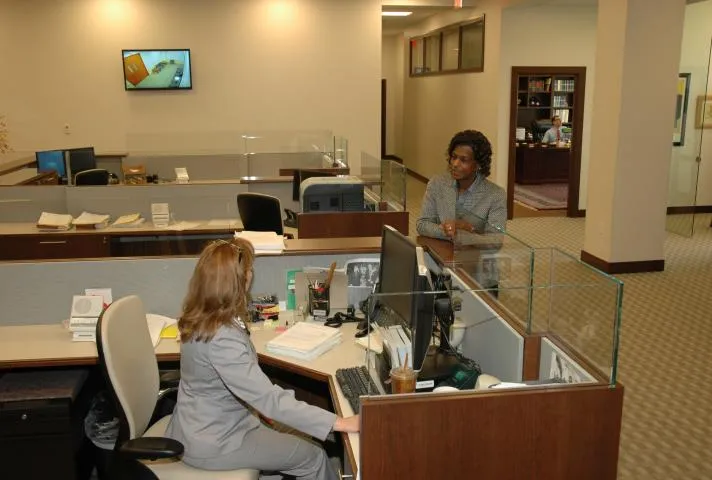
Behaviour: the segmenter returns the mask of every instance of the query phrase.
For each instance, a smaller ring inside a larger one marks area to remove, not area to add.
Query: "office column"
[[[664,268],[665,221],[675,101],[684,17],[685,0],[599,0],[595,83],[592,113],[591,139],[585,236],[581,259],[609,273],[660,271]]]

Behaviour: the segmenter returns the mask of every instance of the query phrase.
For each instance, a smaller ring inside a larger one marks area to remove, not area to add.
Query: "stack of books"
[[[109,223],[109,215],[95,214],[84,211],[84,212],[72,221],[73,225],[79,230],[87,230],[102,229],[107,227]]]
[[[284,332],[267,343],[266,347],[269,352],[292,357],[303,360],[311,360],[323,354],[341,342],[342,336],[340,330],[318,324],[306,322],[299,322]]]
[[[70,214],[57,214],[46,212],[42,212],[37,222],[37,226],[40,230],[57,231],[65,231],[71,229],[73,218]]]

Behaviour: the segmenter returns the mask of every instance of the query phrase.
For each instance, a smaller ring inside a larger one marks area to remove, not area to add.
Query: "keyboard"
[[[355,414],[359,414],[360,401],[359,397],[362,395],[374,395],[379,394],[379,390],[369,374],[368,369],[364,366],[345,368],[336,370],[336,378],[340,386],[342,391],[349,402]]]

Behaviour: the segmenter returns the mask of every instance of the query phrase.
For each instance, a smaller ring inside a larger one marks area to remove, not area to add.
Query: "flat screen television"
[[[122,50],[125,90],[177,90],[192,89],[192,80],[190,50],[186,49],[165,49],[161,50]]]
[[[42,151],[36,152],[37,170],[41,173],[52,171],[56,171],[59,178],[66,178],[66,172],[64,150],[54,150],[52,151]]]

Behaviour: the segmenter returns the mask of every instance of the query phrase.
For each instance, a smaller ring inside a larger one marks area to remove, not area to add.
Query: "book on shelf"
[[[125,228],[129,228],[138,226],[144,223],[145,219],[141,217],[140,213],[134,213],[130,214],[122,215],[113,222],[112,227]]]
[[[90,230],[95,229],[102,229],[107,227],[109,223],[109,215],[97,214],[91,213],[85,211],[72,221],[72,222],[77,229],[86,229]]]
[[[42,230],[65,231],[71,229],[73,217],[68,214],[58,214],[46,212],[42,212],[37,222],[37,227]]]

